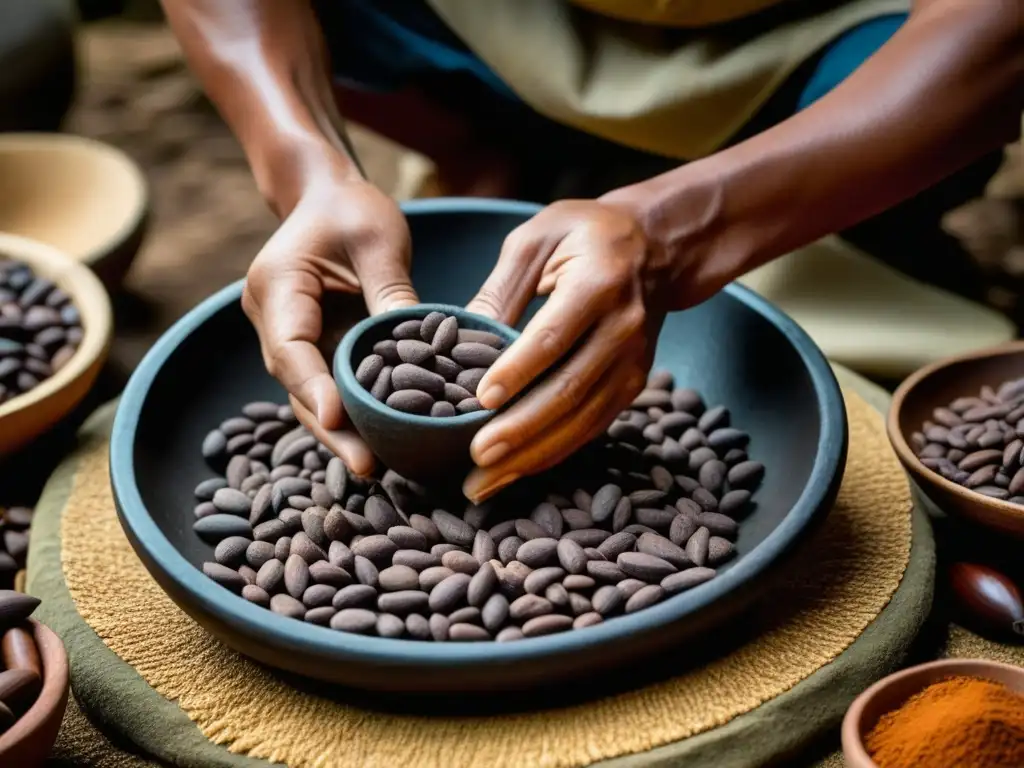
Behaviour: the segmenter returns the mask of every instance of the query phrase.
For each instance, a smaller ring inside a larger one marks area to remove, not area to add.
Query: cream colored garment
[[[852,0],[844,3],[820,2],[820,14],[764,27],[754,23],[694,31],[671,30],[629,23],[575,9],[562,0],[427,0],[448,26],[528,104],[548,118],[625,145],[674,158],[691,159],[709,154],[720,147],[744,125],[804,60],[843,32],[868,19],[909,9],[909,0]]]
[[[767,264],[740,280],[791,315],[813,338],[829,359],[866,375],[901,378],[920,367],[947,356],[1008,341],[1016,336],[1016,329],[1004,316],[953,294],[920,283],[857,250],[837,238],[832,236]]]

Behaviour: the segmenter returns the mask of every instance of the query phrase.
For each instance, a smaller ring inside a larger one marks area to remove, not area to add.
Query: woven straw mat
[[[715,728],[785,692],[844,652],[887,604],[899,584],[910,556],[911,502],[906,478],[889,446],[881,417],[855,393],[846,391],[850,443],[847,470],[837,502],[815,543],[774,593],[771,603],[785,607],[758,638],[710,664],[648,687],[572,707],[499,716],[432,717],[372,712],[297,691],[269,670],[224,647],[172,603],[146,571],[129,544],[117,520],[109,484],[107,447],[102,444],[83,458],[63,517],[62,560],[66,581],[79,613],[105,643],[163,696],[175,700],[206,737],[234,752],[299,767],[335,765],[440,767],[467,766],[585,766],[609,758],[641,752]]]

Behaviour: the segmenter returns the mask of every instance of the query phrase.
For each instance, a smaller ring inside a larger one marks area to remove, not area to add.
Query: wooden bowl
[[[1024,508],[1008,502],[981,495],[950,481],[923,465],[910,445],[910,437],[931,415],[935,408],[947,405],[959,396],[976,396],[983,385],[997,386],[1006,380],[1024,377],[1024,340],[946,359],[921,369],[905,380],[894,393],[887,421],[888,436],[902,464],[922,491],[944,511],[964,517],[986,528],[1024,538]]]
[[[69,666],[66,651],[59,637],[49,628],[35,620],[30,619],[43,668],[43,682],[41,692],[33,705],[5,732],[0,737],[0,765],[27,768],[44,765],[59,732],[69,695]]]
[[[12,134],[0,134],[0,231],[25,237],[49,244],[92,268],[109,287],[119,285],[136,255],[144,232],[148,208],[148,193],[145,179],[140,169],[129,157],[114,147],[86,138],[64,134]]]
[[[68,294],[80,312],[84,333],[82,341],[74,356],[55,374],[31,390],[0,405],[0,457],[13,452],[53,426],[72,410],[87,394],[107,357],[113,329],[111,304],[104,286],[89,268],[53,247],[28,239],[0,233],[0,258],[7,257],[26,263],[38,274],[51,280]]]
[[[933,683],[950,677],[965,676],[989,679],[1003,684],[1013,691],[1024,693],[1024,669],[1014,666],[986,660],[948,659],[915,666],[893,674],[877,682],[857,697],[845,715],[841,733],[843,752],[848,768],[878,768],[877,764],[871,759],[864,745],[864,738],[885,714],[898,708],[908,699]]]

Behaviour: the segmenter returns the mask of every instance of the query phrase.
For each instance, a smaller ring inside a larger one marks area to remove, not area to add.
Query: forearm
[[[788,251],[856,223],[911,196],[1016,136],[1024,104],[1024,13],[1018,0],[934,0],[920,3],[894,38],[836,89],[809,108],[750,140],[644,183],[611,193],[609,199],[635,205],[675,279],[691,283],[721,284]]]
[[[280,216],[286,216],[306,190],[323,179],[356,177],[361,172],[345,138],[343,122],[333,99],[323,36],[308,0],[163,0],[167,17],[191,67],[207,93],[241,143],[260,189],[271,208]]]

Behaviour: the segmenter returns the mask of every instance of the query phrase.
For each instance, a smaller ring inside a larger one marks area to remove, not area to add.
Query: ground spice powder
[[[910,699],[900,708],[884,716],[865,739],[866,747],[873,760],[882,768],[1024,768],[1024,696],[999,683],[974,677],[955,677],[935,683]]]

